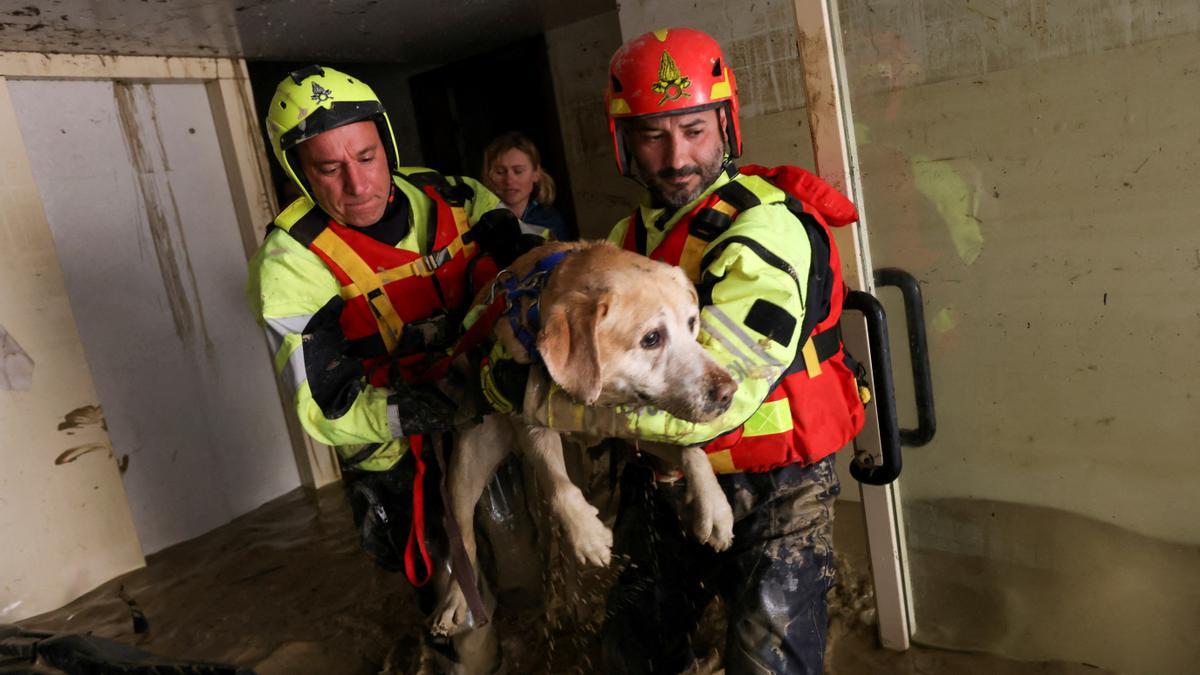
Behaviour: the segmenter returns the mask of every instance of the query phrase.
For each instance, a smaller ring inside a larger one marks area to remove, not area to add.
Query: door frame
[[[52,54],[0,51],[0,86],[7,101],[7,79],[79,79],[156,83],[198,82],[205,86],[238,222],[239,233],[247,261],[256,252],[265,235],[266,229],[279,210],[271,183],[268,160],[260,138],[261,134],[245,63],[243,59],[139,56],[114,56],[90,54]],[[277,385],[301,482],[305,487],[315,489],[340,479],[337,457],[332,448],[313,442],[303,430],[291,404],[292,396],[276,377]]]
[[[874,294],[875,289],[857,149],[853,139],[852,113],[847,83],[836,0],[793,0],[798,44],[816,173],[856,203],[860,219],[853,227],[834,230],[840,251],[854,251],[852,256],[842,255],[844,277],[848,286]],[[880,643],[886,648],[898,651],[908,650],[915,626],[900,505],[900,484],[898,480],[882,487],[860,484],[874,587]],[[864,355],[867,372],[872,372],[864,321],[842,320],[846,345],[856,354]],[[874,406],[869,406],[863,432],[854,440],[855,452],[881,455],[880,433],[873,412]]]

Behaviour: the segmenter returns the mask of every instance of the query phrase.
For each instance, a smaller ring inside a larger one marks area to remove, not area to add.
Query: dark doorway
[[[563,215],[572,233],[578,233],[546,44],[541,34],[496,50],[415,75],[409,80],[422,151],[427,166],[449,174],[479,177],[481,170],[483,150],[494,137],[507,131],[520,131],[533,140],[542,154],[543,169],[553,177],[557,186],[555,206]]]

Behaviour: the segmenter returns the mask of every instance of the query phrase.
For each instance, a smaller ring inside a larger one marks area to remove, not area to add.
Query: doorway
[[[572,234],[578,236],[577,224],[551,73],[544,36],[537,35],[490,52],[414,75],[410,81],[422,152],[427,166],[452,175],[479,176],[484,150],[493,137],[508,131],[519,131],[532,139],[542,153],[543,169],[552,176],[557,186],[554,207],[562,213]]]

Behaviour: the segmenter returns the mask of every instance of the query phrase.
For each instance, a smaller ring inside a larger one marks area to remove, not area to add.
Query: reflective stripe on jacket
[[[840,449],[862,426],[862,409],[856,379],[846,363],[836,329],[844,293],[836,250],[818,214],[761,177],[735,173],[731,169],[697,200],[659,223],[664,213],[643,207],[617,226],[609,238],[627,248],[682,267],[697,286],[702,304],[700,342],[740,383],[731,409],[714,423],[694,426],[666,415],[639,415],[635,423],[638,434],[651,440],[704,445],[717,472],[761,471],[788,464],[814,462]]]
[[[444,309],[457,310],[470,298],[468,256],[475,254],[473,245],[463,246],[458,236],[499,204],[498,199],[473,179],[442,178],[428,169],[403,169],[395,179],[396,197],[408,200],[410,228],[393,248],[333,221],[310,201],[302,197],[283,211],[250,264],[248,296],[256,314],[265,325],[274,350],[275,369],[295,391],[295,406],[302,425],[315,440],[336,447],[343,460],[354,458],[357,469],[386,471],[407,451],[395,404],[388,401],[389,364],[395,356],[414,366],[425,357],[419,349],[405,354],[418,330],[406,330]],[[438,183],[456,188],[462,199],[446,200],[437,190]]]

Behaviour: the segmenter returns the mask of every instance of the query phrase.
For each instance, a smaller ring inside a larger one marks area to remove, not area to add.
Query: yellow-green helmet
[[[380,101],[370,87],[356,78],[331,68],[313,65],[292,72],[278,85],[270,103],[265,122],[272,149],[283,170],[299,187],[305,196],[312,199],[307,183],[292,151],[298,144],[323,132],[359,121],[372,120],[376,123],[392,172],[396,172],[399,166],[396,144],[388,116]]]

